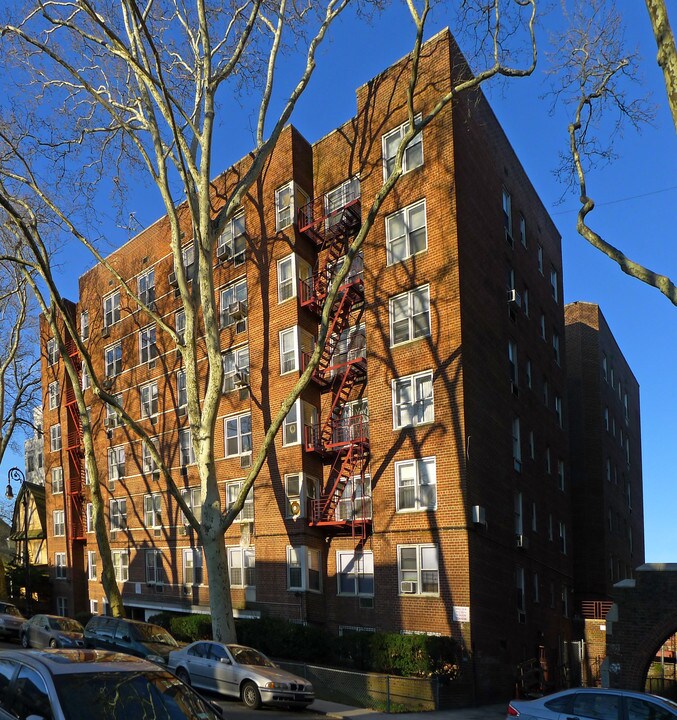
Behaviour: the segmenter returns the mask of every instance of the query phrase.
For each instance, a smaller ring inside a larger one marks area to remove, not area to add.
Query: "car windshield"
[[[125,672],[68,673],[54,676],[54,683],[64,715],[65,720],[90,720],[95,707],[97,720],[127,720],[131,718],[151,718],[155,720],[218,720],[219,716],[206,701],[167,671]]]
[[[237,663],[245,665],[275,667],[275,665],[266,657],[261,653],[254,649],[240,646],[227,646]]]
[[[0,604],[0,613],[16,617],[23,617],[19,611],[15,606],[6,604]]]
[[[69,632],[82,633],[84,628],[76,621],[69,618],[61,617],[63,618],[49,618],[49,624],[52,629],[59,630],[63,632]]]
[[[157,625],[142,624],[134,626],[136,632],[139,640],[143,642],[156,643],[169,645],[173,647],[178,647],[178,644],[174,638],[163,628]]]

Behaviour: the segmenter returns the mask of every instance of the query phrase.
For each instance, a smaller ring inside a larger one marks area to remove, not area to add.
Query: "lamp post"
[[[28,538],[29,522],[28,512],[29,500],[28,493],[24,490],[22,498],[24,529],[24,553],[23,557],[25,574],[26,609],[26,614],[30,616],[31,596],[29,558],[29,542]],[[21,487],[25,482],[25,475],[17,466],[8,470],[8,484],[6,490],[6,497],[10,500],[14,498],[14,494],[11,483],[15,480]]]

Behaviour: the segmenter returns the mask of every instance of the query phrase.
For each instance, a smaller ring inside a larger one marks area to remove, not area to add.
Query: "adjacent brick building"
[[[517,663],[538,657],[552,687],[559,682],[572,632],[574,573],[571,469],[568,449],[560,237],[484,98],[479,92],[464,96],[441,113],[406,150],[405,174],[385,203],[333,311],[333,334],[317,374],[287,419],[239,520],[226,534],[233,599],[240,616],[277,615],[343,632],[366,630],[437,633],[457,637],[474,663],[479,694],[511,692]],[[357,116],[312,145],[293,127],[287,127],[241,211],[222,235],[214,260],[226,373],[215,457],[225,505],[236,493],[272,415],[296,382],[316,336],[327,281],[381,185],[406,120],[407,60],[403,60],[357,90]],[[162,609],[208,612],[208,581],[193,534],[159,482],[148,453],[102,404],[92,399],[98,466],[109,478],[104,491],[115,564],[128,613],[143,619]],[[80,297],[73,311],[99,372],[130,412],[151,431],[189,501],[195,503],[197,480],[186,421],[180,358],[170,341],[133,305],[104,268],[98,265],[80,278]],[[97,547],[89,526],[88,493],[72,391],[47,333],[43,369],[50,556],[54,561],[56,609],[61,612],[106,611],[97,572]],[[182,321],[165,221],[160,220],[109,256],[116,269],[180,331]],[[450,35],[445,31],[425,44],[416,112],[427,113],[465,66]],[[247,162],[246,158],[214,182],[215,203]],[[183,263],[192,268],[189,227]]]

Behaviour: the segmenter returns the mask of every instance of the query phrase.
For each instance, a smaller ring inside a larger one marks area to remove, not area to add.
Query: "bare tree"
[[[57,125],[40,116],[42,126],[18,117],[12,126],[23,131],[19,140],[5,136],[0,202],[25,253],[22,268],[38,273],[50,292],[42,302],[53,332],[76,342],[96,395],[113,408],[132,433],[145,440],[171,494],[201,540],[209,576],[214,638],[226,641],[235,639],[224,534],[238,515],[289,410],[309,382],[320,360],[329,331],[331,306],[384,201],[402,174],[403,157],[408,143],[460,94],[495,76],[521,77],[532,73],[536,62],[534,31],[536,0],[505,0],[483,3],[468,0],[461,4],[482,30],[479,46],[488,48],[489,63],[473,75],[465,71],[428,113],[419,117],[415,99],[429,2],[407,2],[414,26],[414,45],[408,62],[408,128],[401,141],[392,172],[363,215],[362,225],[326,295],[318,338],[310,362],[270,423],[235,504],[224,509],[217,484],[214,447],[215,426],[220,404],[223,371],[213,270],[216,241],[261,172],[315,68],[317,50],[331,25],[352,0],[302,5],[281,0],[243,3],[158,0],[142,6],[135,0],[120,0],[101,8],[89,0],[42,0],[32,11],[2,29],[10,59],[36,84],[50,112],[58,114]],[[48,249],[40,236],[41,217],[50,218],[51,227],[86,246],[136,304],[178,348],[185,368],[188,417],[201,485],[201,521],[190,511],[166,464],[142,426],[126,412],[101,381],[59,293]],[[105,258],[87,225],[78,226],[80,214],[69,212],[62,198],[45,181],[38,168],[45,158],[72,183],[80,172],[78,188],[84,188],[115,167],[117,189],[129,168],[142,168],[159,192],[166,212],[179,291],[185,315],[185,334],[181,337]],[[218,99],[229,82],[256,92],[255,142],[244,171],[215,210],[211,166],[217,116],[235,108]],[[305,64],[275,113],[272,108],[285,46],[306,47]],[[104,567],[111,568],[98,481],[92,483],[94,516]],[[190,282],[182,262],[182,239],[187,217],[194,244],[196,273]],[[528,48],[524,67],[510,64],[507,48],[519,25]],[[198,370],[198,338],[207,355],[207,380]],[[83,415],[85,453],[94,462],[90,429]],[[80,155],[79,171],[72,170],[73,152]],[[31,203],[16,202],[21,193],[31,195]],[[516,18],[515,24],[503,25],[504,16]],[[113,605],[114,612],[122,613],[121,603]]]

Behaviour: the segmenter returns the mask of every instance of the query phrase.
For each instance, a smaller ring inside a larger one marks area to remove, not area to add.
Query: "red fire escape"
[[[369,460],[368,418],[361,414],[346,414],[346,406],[356,385],[366,380],[366,360],[363,346],[341,352],[341,343],[359,324],[364,307],[364,283],[361,257],[356,258],[331,307],[327,340],[313,378],[323,392],[331,393],[328,412],[318,425],[305,428],[305,450],[320,454],[324,461],[331,464],[326,483],[319,498],[309,501],[309,525],[338,531],[349,530],[355,538],[365,539],[371,523],[371,500],[365,477]],[[333,278],[340,268],[349,245],[361,227],[361,207],[359,194],[355,197],[347,197],[340,207],[333,209],[326,196],[318,197],[299,211],[299,230],[317,246],[319,257],[317,268],[311,277],[300,280],[300,301],[302,305],[320,316]],[[303,364],[307,362],[310,353],[304,353]]]
[[[85,477],[84,456],[82,444],[82,426],[74,390],[67,373],[64,377],[65,387],[65,406],[67,417],[66,446],[69,466],[66,480],[67,508],[67,541],[71,549],[74,543],[86,541],[86,529],[85,506],[83,493]],[[72,339],[68,339],[66,345],[68,355],[79,376],[81,368],[81,363],[76,344]]]

